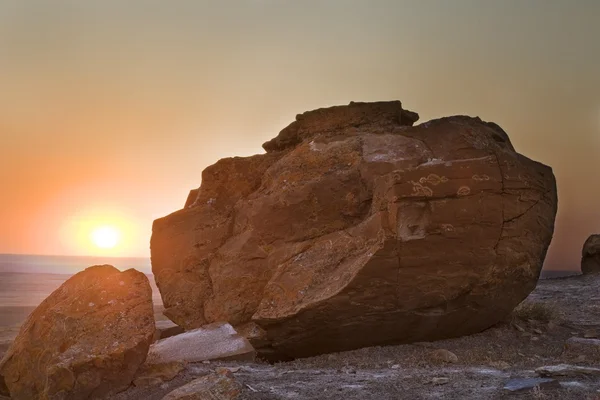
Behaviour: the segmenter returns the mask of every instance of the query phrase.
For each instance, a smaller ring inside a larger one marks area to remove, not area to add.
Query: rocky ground
[[[495,399],[511,397],[527,399],[600,399],[600,369],[600,341],[594,341],[600,333],[600,276],[577,276],[566,278],[541,280],[535,290],[508,320],[480,334],[432,343],[366,348],[360,350],[326,355],[277,364],[242,362],[217,362],[190,364],[175,379],[155,386],[133,387],[113,398],[118,400],[135,399],[159,399],[172,390],[219,367],[228,367],[243,388],[242,399],[426,399]],[[535,369],[561,364],[570,365],[559,374],[570,376],[551,376],[542,384],[514,392],[504,387],[511,383],[520,384],[522,379],[532,378],[539,379],[542,373]],[[565,344],[572,337],[587,338],[582,345],[565,348]]]

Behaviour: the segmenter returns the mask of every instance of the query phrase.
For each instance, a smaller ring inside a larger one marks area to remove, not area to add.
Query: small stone
[[[210,364],[211,362],[207,360],[201,362],[204,364]]]
[[[539,337],[534,336],[529,340],[534,341],[538,341],[539,339]]]
[[[179,373],[185,369],[185,363],[181,362],[171,362],[169,363],[152,365],[144,364],[139,368],[134,379],[133,384],[137,387],[143,386],[143,387],[159,385],[175,378]]]
[[[534,327],[533,332],[539,335],[542,335],[543,334],[542,330],[538,329],[539,328],[535,328]]]
[[[236,373],[240,371],[242,367],[240,366],[236,366],[238,367],[227,367],[219,368],[215,371],[218,372],[222,369],[225,369],[231,372],[232,373]]]
[[[391,369],[399,369],[402,367],[398,364],[395,364],[391,366]]]
[[[511,367],[511,365],[507,362],[503,361],[499,360],[501,361],[493,361],[489,363],[489,365],[495,368],[502,369],[507,369]]]
[[[557,380],[549,378],[518,378],[516,379],[512,379],[506,383],[503,389],[510,392],[516,392],[528,390],[538,387],[542,389],[551,388],[558,388],[561,386]]]
[[[257,390],[251,386],[247,384],[246,383],[246,387],[253,392],[255,392],[255,393],[259,391]],[[326,392],[326,389],[325,390]]]
[[[448,363],[457,363],[458,361],[458,357],[453,353],[445,349],[440,349],[433,351],[431,354],[431,358],[436,361],[440,361]]]
[[[432,377],[431,383],[435,385],[443,385],[448,383],[449,382],[449,378],[443,377],[434,377],[433,379]]]
[[[600,339],[586,338],[572,337],[565,342],[565,346],[564,351],[568,354],[580,354],[600,356]]]
[[[241,385],[236,381],[231,372],[223,368],[219,373],[213,373],[194,380],[187,384],[179,388],[174,390],[163,397],[163,400],[200,400],[204,399],[219,400],[233,400],[238,398],[241,393]]]
[[[523,328],[519,325],[515,323],[513,323],[513,327],[520,332],[525,332],[525,329]]]
[[[598,338],[599,335],[599,331],[595,329],[591,329],[584,331],[583,336],[585,338]]]
[[[594,368],[590,367],[578,366],[566,364],[558,364],[560,365],[546,366],[540,367],[535,370],[538,375],[545,377],[573,377],[588,376],[600,377],[600,368]]]

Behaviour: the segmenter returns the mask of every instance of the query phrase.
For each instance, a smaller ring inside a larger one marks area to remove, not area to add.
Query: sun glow
[[[93,230],[91,234],[91,239],[94,244],[99,248],[104,249],[111,249],[115,247],[119,242],[121,236],[119,230],[111,226],[102,226]]]
[[[146,256],[149,231],[146,227],[147,223],[137,217],[136,211],[107,205],[92,205],[75,210],[63,221],[60,233],[66,254],[73,255],[105,257],[119,257]]]

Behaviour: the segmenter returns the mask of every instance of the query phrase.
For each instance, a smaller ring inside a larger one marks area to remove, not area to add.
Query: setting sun
[[[104,249],[109,249],[113,248],[118,244],[120,237],[120,233],[116,228],[109,226],[103,226],[96,229],[92,231],[91,238],[93,243],[98,247]]]
[[[148,239],[142,240],[147,234],[144,230],[145,225],[143,220],[138,216],[137,211],[104,202],[104,204],[93,203],[73,211],[63,220],[60,231],[61,241],[67,253],[86,256],[133,257],[146,257],[148,253]],[[71,194],[73,198],[76,194]]]

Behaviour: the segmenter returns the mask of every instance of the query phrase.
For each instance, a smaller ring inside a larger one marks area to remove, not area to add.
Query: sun
[[[111,226],[103,226],[97,228],[92,231],[91,235],[91,239],[94,244],[99,248],[104,249],[111,249],[115,247],[119,242],[121,236],[119,230]]]

